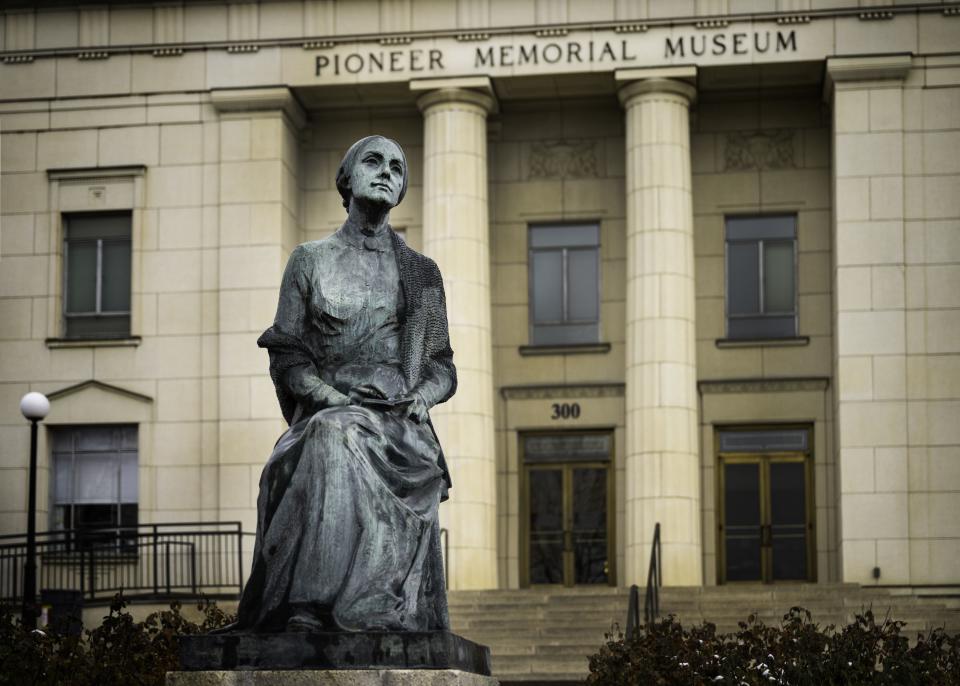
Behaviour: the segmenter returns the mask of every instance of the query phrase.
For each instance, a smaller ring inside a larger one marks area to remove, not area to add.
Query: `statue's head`
[[[393,207],[399,204],[406,193],[408,182],[408,168],[403,150],[396,141],[379,135],[374,135],[360,139],[351,146],[343,157],[336,175],[336,187],[343,199],[343,206],[349,210],[351,199],[356,198],[371,204],[385,204]]]

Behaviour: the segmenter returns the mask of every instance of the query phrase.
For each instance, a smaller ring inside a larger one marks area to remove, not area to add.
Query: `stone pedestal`
[[[167,674],[166,686],[496,686],[499,682],[491,677],[455,670],[291,670],[171,672]]]
[[[180,639],[180,667],[186,672],[210,672],[227,673],[231,670],[281,672],[287,670],[450,670],[490,675],[490,652],[488,648],[447,631],[423,632],[329,632],[235,633],[186,636]]]

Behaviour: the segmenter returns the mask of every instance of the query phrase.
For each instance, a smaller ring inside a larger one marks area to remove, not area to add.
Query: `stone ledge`
[[[168,672],[166,678],[166,686],[496,686],[499,682],[494,678],[456,670],[276,670],[272,671],[224,671]]]
[[[384,670],[410,669],[433,670],[459,670],[484,675],[490,675],[490,649],[447,631],[423,632],[306,632],[260,633],[244,632],[185,636],[180,639],[180,668],[185,671],[234,670]]]
[[[610,352],[612,345],[608,342],[599,342],[601,343],[554,345],[527,345],[519,346],[518,351],[521,356],[552,355],[589,354],[604,354]]]

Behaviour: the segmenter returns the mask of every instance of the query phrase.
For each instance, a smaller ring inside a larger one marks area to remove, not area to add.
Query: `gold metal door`
[[[721,455],[719,460],[718,563],[719,582],[754,582],[815,581],[813,514],[810,459],[802,454]]]
[[[578,584],[613,584],[612,511],[612,472],[607,462],[573,462],[525,465],[522,482],[522,536],[521,567],[523,584],[561,584],[567,586]]]

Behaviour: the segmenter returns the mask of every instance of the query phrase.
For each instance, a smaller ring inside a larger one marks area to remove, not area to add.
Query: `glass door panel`
[[[556,584],[563,583],[564,560],[563,481],[563,468],[538,468],[529,470],[528,474],[529,494],[529,566],[530,584]]]
[[[806,580],[808,576],[807,553],[807,511],[805,465],[802,461],[783,462],[771,461],[768,466],[769,473],[770,524],[772,580]]]
[[[812,521],[809,503],[808,464],[805,456],[745,455],[721,459],[722,470],[720,543],[723,557],[720,573],[723,581],[812,581],[811,542]]]
[[[525,471],[525,530],[521,533],[526,555],[523,584],[614,584],[611,566],[611,472],[606,463],[590,462],[566,462],[561,464],[543,464],[527,465]]]
[[[738,462],[724,464],[724,534],[726,577],[727,581],[759,581],[762,577],[762,558],[761,554],[762,534],[761,499],[761,464],[757,462]]]
[[[578,584],[609,583],[607,560],[608,560],[607,509],[608,474],[607,468],[573,468],[571,484],[572,496],[572,551],[574,559],[574,583]]]

